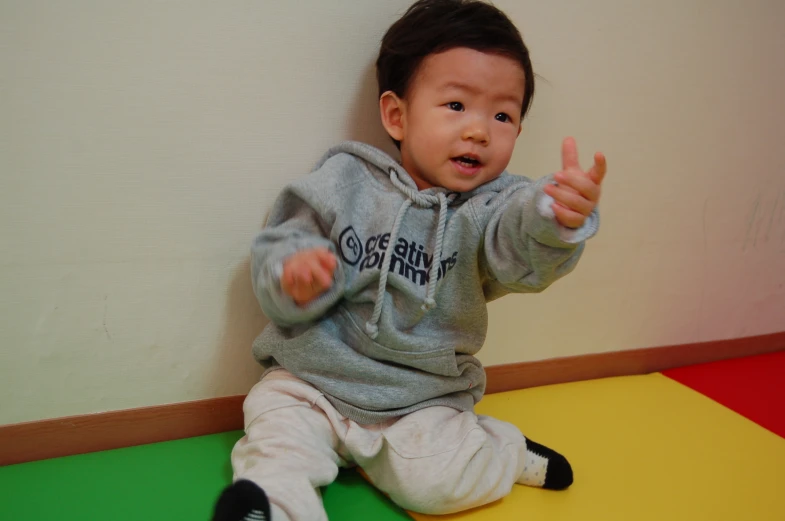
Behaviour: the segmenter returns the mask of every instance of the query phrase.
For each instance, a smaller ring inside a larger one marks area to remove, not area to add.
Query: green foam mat
[[[8,466],[0,468],[0,521],[90,521],[94,520],[131,521],[208,521],[217,495],[231,480],[229,457],[232,447],[242,435],[242,430],[214,435]],[[342,470],[336,482],[322,490],[325,506],[330,520],[412,521],[409,516],[368,483],[355,470]]]

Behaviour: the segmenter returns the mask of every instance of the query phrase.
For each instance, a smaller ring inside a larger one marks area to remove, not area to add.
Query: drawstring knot
[[[366,326],[366,333],[373,339],[375,339],[378,335],[378,327],[377,325],[367,321]]]
[[[426,312],[431,310],[436,307],[436,304],[435,299],[431,298],[427,298],[421,307],[422,311]]]

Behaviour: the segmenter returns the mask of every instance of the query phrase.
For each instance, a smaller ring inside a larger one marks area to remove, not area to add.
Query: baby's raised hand
[[[281,284],[282,290],[294,300],[297,305],[304,306],[312,301],[331,287],[333,283],[333,274],[337,266],[337,259],[327,248],[315,248],[301,251],[287,258],[284,263]]]
[[[607,167],[605,156],[599,152],[594,155],[594,164],[590,170],[585,172],[581,169],[578,159],[577,146],[574,139],[568,137],[563,141],[562,150],[563,169],[555,174],[554,178],[559,185],[546,185],[544,192],[556,200],[552,207],[558,222],[567,228],[580,228],[599,202],[601,190],[601,184],[605,176]]]

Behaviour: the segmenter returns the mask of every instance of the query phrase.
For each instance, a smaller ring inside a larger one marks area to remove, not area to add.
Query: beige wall
[[[372,64],[381,34],[409,0],[268,2],[42,1],[0,0],[0,424],[244,393],[260,372],[248,355],[251,341],[265,323],[249,287],[247,248],[281,186],[308,170],[327,147],[347,137],[383,142],[376,118]],[[597,147],[607,152],[611,166],[603,207],[603,228],[574,274],[539,296],[512,296],[492,305],[491,333],[481,360],[493,364],[785,331],[785,104],[784,3],[778,1],[618,0],[529,2],[497,1],[521,26],[542,81],[510,169],[536,178],[560,167],[560,138],[573,133],[586,160]]]

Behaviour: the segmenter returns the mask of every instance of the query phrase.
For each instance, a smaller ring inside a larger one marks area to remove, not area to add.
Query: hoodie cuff
[[[309,241],[294,241],[287,248],[260,266],[256,282],[257,286],[256,293],[263,310],[272,321],[284,327],[299,323],[310,322],[320,317],[342,297],[345,285],[345,278],[342,265],[339,261],[333,274],[333,284],[327,291],[306,305],[301,307],[287,294],[282,290],[281,283],[284,262],[287,258],[301,250],[316,247],[327,247],[337,257],[333,244],[316,243]]]
[[[538,242],[547,246],[559,248],[570,248],[580,244],[598,233],[599,225],[599,213],[597,208],[587,217],[584,223],[580,228],[574,229],[563,226],[556,219],[552,206],[554,199],[542,190],[548,184],[555,184],[553,176],[549,175],[535,182],[533,187],[534,193],[534,201],[526,209],[527,215],[523,222],[529,224],[525,232]]]
[[[288,325],[313,321],[321,316],[341,298],[345,280],[342,266],[339,262],[333,275],[333,284],[329,289],[306,305],[300,306],[287,294],[282,290],[281,279],[283,272],[283,263],[285,258],[276,262],[271,266],[269,279],[270,283],[268,290],[273,303],[279,314],[277,322],[281,325]]]

